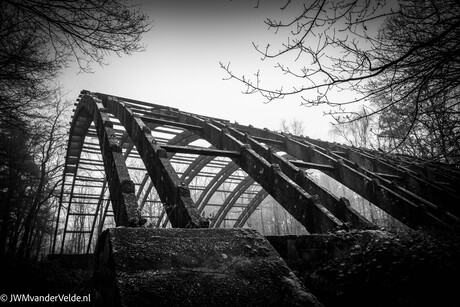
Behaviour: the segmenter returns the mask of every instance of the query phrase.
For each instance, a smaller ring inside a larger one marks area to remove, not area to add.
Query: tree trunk
[[[8,189],[7,197],[4,210],[2,217],[2,225],[0,231],[0,259],[4,259],[6,255],[6,247],[9,230],[10,216],[10,210],[11,212],[13,193],[14,195],[13,181],[10,176],[10,185]]]

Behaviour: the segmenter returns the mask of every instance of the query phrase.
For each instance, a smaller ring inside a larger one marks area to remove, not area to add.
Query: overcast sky
[[[226,119],[247,125],[251,124],[260,128],[279,129],[281,119],[291,120],[295,118],[304,122],[306,135],[324,140],[331,139],[328,134],[330,118],[322,115],[324,109],[302,107],[298,98],[289,98],[265,104],[260,96],[242,94],[243,86],[235,80],[225,81],[226,73],[219,66],[219,61],[226,63],[230,62],[234,73],[249,75],[257,71],[260,66],[260,55],[253,49],[252,42],[263,45],[276,39],[285,39],[282,35],[274,36],[264,23],[265,18],[281,16],[279,8],[285,1],[262,1],[259,8],[254,8],[257,1],[245,0],[207,0],[191,1],[181,0],[171,1],[144,1],[142,8],[150,17],[153,27],[144,37],[144,42],[147,46],[147,51],[129,56],[106,58],[110,65],[101,68],[95,65],[93,74],[79,74],[76,67],[66,68],[60,83],[74,100],[82,89],[126,97],[174,107],[186,111]],[[264,81],[277,82],[276,76],[263,75]]]

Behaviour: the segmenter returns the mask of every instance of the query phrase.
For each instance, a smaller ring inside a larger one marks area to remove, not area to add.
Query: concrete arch
[[[140,208],[135,191],[134,184],[130,177],[122,152],[121,144],[116,136],[114,125],[110,120],[109,113],[114,115],[125,129],[127,133],[134,143],[144,161],[150,160],[150,173],[148,167],[146,168],[150,176],[163,189],[162,200],[170,208],[169,214],[174,215],[173,221],[174,227],[200,227],[208,225],[196,212],[193,206],[188,189],[179,181],[168,160],[161,156],[165,154],[159,147],[155,148],[153,139],[148,129],[139,119],[134,117],[124,106],[113,101],[104,107],[102,101],[84,92],[77,106],[71,127],[64,176],[74,172],[65,221],[64,230],[68,227],[69,216],[75,182],[84,140],[91,123],[93,121],[99,141],[106,176],[116,225],[121,226],[140,226],[143,222]],[[99,196],[98,206],[95,213],[91,215],[93,219],[91,231],[81,231],[90,233],[87,248],[88,252],[91,245],[91,239],[95,230],[96,220],[99,214],[103,199]],[[56,245],[62,201],[61,197],[58,218],[53,246],[54,251]],[[61,252],[63,251],[66,238],[65,231],[62,237]],[[107,183],[103,183],[100,196],[104,194]],[[156,160],[156,170],[152,171],[152,160]],[[103,222],[107,210],[104,211],[99,222]],[[155,178],[151,173],[160,174]],[[189,139],[197,137],[188,135]],[[162,180],[166,181],[166,185],[160,182]],[[145,154],[150,154],[149,158]]]
[[[108,183],[108,187],[116,224],[120,226],[138,226],[142,223],[135,193],[134,184],[129,175],[124,159],[121,147],[116,136],[111,120],[106,110],[100,102],[95,102],[94,100],[83,97],[78,104],[75,113],[69,133],[69,139],[65,164],[65,172],[63,175],[63,182],[67,174],[73,174],[73,178],[68,203],[67,211],[61,245],[61,252],[63,251],[71,208],[74,196],[74,192],[77,176],[77,172],[83,147],[85,136],[91,124],[94,123],[101,153],[103,160],[103,165]],[[93,218],[92,227],[90,231],[86,231],[89,235],[87,250],[89,250],[93,233],[95,229],[95,224],[101,203],[101,196]],[[61,191],[60,203],[57,220],[59,221],[59,215],[61,211],[64,183]],[[57,231],[56,226],[55,238],[53,245],[53,250],[55,250]],[[105,182],[100,190],[102,194],[106,187]]]
[[[229,194],[219,210],[215,218],[211,224],[211,227],[219,227],[222,222],[227,214],[242,194],[254,183],[254,179],[248,176],[241,181],[235,189]]]
[[[194,125],[202,127],[202,137],[218,148],[223,148],[241,151],[240,165],[264,187],[289,212],[306,227],[309,232],[323,232],[326,228],[347,227],[337,217],[359,227],[361,223],[365,228],[370,223],[349,206],[348,202],[334,197],[325,191],[321,191],[304,176],[294,164],[269,150],[258,141],[259,135],[271,138],[271,141],[284,146],[284,151],[302,162],[298,164],[308,168],[316,168],[328,170],[335,179],[410,227],[416,228],[423,225],[435,228],[447,229],[460,223],[460,219],[449,212],[441,209],[442,204],[436,205],[372,172],[357,168],[356,164],[346,159],[338,153],[332,152],[328,149],[315,145],[305,138],[300,141],[296,138],[258,129],[243,127],[246,133],[218,121],[206,120],[180,112],[176,112],[183,123]],[[298,200],[304,199],[304,206],[288,207],[289,200],[295,193]],[[319,203],[307,195],[310,190],[321,198],[329,194],[331,202],[325,201]],[[292,192],[284,194],[281,189],[283,185]],[[309,216],[317,218],[302,221]],[[303,190],[297,190],[294,183]],[[274,181],[283,182],[282,186]]]
[[[103,96],[102,102],[109,112],[115,116],[125,128],[135,146],[162,201],[173,227],[207,227],[207,222],[198,213],[195,205],[190,196],[190,191],[180,180],[170,163],[165,150],[158,145],[152,135],[150,130],[147,126],[140,118],[135,116],[129,105],[124,105],[116,100]],[[99,99],[88,96],[84,96],[93,99]]]
[[[207,193],[203,193],[200,197],[197,202],[199,207],[198,208],[200,214],[212,196],[215,192],[221,185],[224,181],[236,171],[237,171],[239,167],[235,164],[231,162],[228,165],[222,169],[209,183],[206,188]]]
[[[84,135],[92,120],[95,126],[101,149],[107,181],[116,222],[117,226],[137,226],[141,223],[140,218],[140,214],[135,194],[134,184],[130,177],[127,167],[125,163],[121,147],[113,129],[113,124],[110,119],[106,109],[101,102],[96,101],[89,96],[82,96],[75,112],[74,120],[70,134],[70,140],[72,140],[72,135]],[[80,147],[69,147],[68,156],[79,157],[83,143],[79,142]],[[74,149],[79,151],[78,156],[74,155]],[[76,124],[83,121],[82,125]]]
[[[460,180],[460,173],[447,165],[437,165],[419,160],[415,162],[404,156],[392,155],[383,156],[377,152],[300,137],[232,123],[225,120],[192,114],[163,106],[96,93],[84,92],[75,112],[70,135],[64,175],[71,189],[66,191],[66,198],[71,204],[78,171],[85,170],[79,164],[80,154],[91,122],[95,123],[95,133],[91,125],[90,133],[98,138],[104,160],[94,168],[102,167],[112,187],[108,186],[113,201],[116,224],[139,226],[142,222],[137,198],[134,192],[134,186],[121,156],[121,145],[116,137],[121,131],[113,127],[120,122],[135,145],[138,153],[134,158],[142,158],[152,183],[150,190],[155,186],[173,227],[207,227],[208,223],[200,214],[221,185],[240,168],[263,188],[238,217],[235,226],[242,226],[247,219],[268,193],[310,232],[324,232],[339,228],[368,228],[373,226],[351,207],[346,199],[340,198],[305,176],[305,169],[315,169],[320,170],[410,227],[428,226],[441,229],[452,229],[460,224],[459,210],[456,204],[460,198],[453,188]],[[187,186],[209,163],[219,169],[206,174],[215,177],[201,183],[203,191],[194,204]],[[237,195],[246,191],[242,186],[252,179],[244,179],[232,193],[225,199],[213,226],[219,224],[238,199]],[[150,127],[164,126],[172,127],[170,136],[161,136],[161,132],[168,134],[168,129],[154,129],[159,132],[157,144]],[[188,146],[192,141],[199,138],[206,140],[213,147],[207,148]],[[169,159],[187,166],[181,176],[176,173]],[[232,159],[226,164],[212,162],[216,155]],[[84,144],[93,154],[96,149],[94,142]],[[95,179],[79,175],[77,186],[84,180],[90,181]],[[140,183],[142,189],[150,189],[146,179]],[[192,154],[178,157],[174,160],[175,153]],[[119,120],[111,122],[112,115]],[[281,157],[279,151],[289,154]]]
[[[234,227],[243,227],[246,222],[252,214],[266,197],[269,195],[264,189],[261,189],[258,193],[252,200],[245,209],[240,215],[236,222],[235,221]]]

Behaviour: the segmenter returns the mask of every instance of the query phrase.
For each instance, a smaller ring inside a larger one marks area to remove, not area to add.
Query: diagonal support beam
[[[415,172],[404,166],[400,165],[396,167],[376,155],[372,156],[360,151],[355,148],[351,148],[341,145],[335,145],[335,147],[346,153],[347,158],[344,162],[354,163],[367,170],[372,172],[377,176],[390,180],[396,180],[396,182],[404,188],[413,193],[422,197],[431,202],[436,202],[449,212],[451,212],[457,216],[460,216],[460,207],[456,204],[460,203],[460,197],[448,189],[432,181],[427,180]]]
[[[141,217],[135,193],[134,184],[130,177],[125,162],[120,144],[113,129],[113,125],[106,110],[100,102],[95,101],[92,97],[85,95],[81,99],[77,107],[76,114],[81,112],[90,114],[94,123],[99,140],[104,163],[105,174],[109,185],[110,196],[117,226],[138,226],[143,223]]]
[[[209,121],[205,121],[195,116],[191,116],[184,113],[179,113],[179,119],[185,123],[200,126],[202,127],[201,137],[206,140],[218,149],[225,150],[240,151],[240,159],[233,159],[239,166],[255,180],[269,193],[291,214],[311,232],[326,232],[333,229],[346,226],[341,221],[302,188],[285,175],[277,164],[271,164],[249,147],[249,145],[243,143],[231,136],[229,132],[221,129]]]
[[[128,105],[124,105],[111,97],[103,96],[103,104],[107,107],[108,111],[116,117],[126,129],[146,167],[149,175],[158,193],[167,213],[173,227],[177,227],[181,228],[188,227],[209,227],[209,222],[200,216],[193,201],[190,196],[190,190],[180,181],[178,176],[168,159],[166,151],[158,145],[152,135],[151,131],[141,119],[136,117]]]
[[[409,179],[406,172],[402,179],[407,180],[408,190],[402,187],[388,178],[367,169],[363,161],[353,162],[349,161],[344,157],[349,157],[347,151],[333,152],[328,148],[333,148],[332,144],[327,142],[314,140],[304,137],[296,137],[288,135],[282,135],[271,131],[238,125],[233,125],[240,131],[247,132],[253,137],[259,139],[273,139],[280,145],[283,141],[285,146],[279,146],[280,149],[305,162],[335,167],[335,171],[328,170],[327,173],[335,179],[412,228],[417,228],[421,226],[427,226],[447,230],[460,227],[460,219],[453,214],[456,201],[439,201],[446,197],[440,197],[434,201],[430,201],[424,198],[414,190],[410,188],[417,176],[412,175]],[[450,212],[442,209],[447,207]],[[389,169],[381,170],[386,173]],[[392,161],[394,165],[398,161]],[[433,179],[430,184],[433,185]]]
[[[310,194],[319,197],[321,204],[342,221],[347,223],[354,228],[374,228],[376,227],[350,206],[349,201],[345,198],[339,198],[324,188],[320,186],[308,177],[305,172],[297,167],[287,159],[277,154],[272,148],[262,144],[247,133],[244,134],[231,127],[226,127],[232,135],[242,142],[248,143],[252,149],[262,156],[271,163],[275,163],[280,166],[280,168],[284,174]],[[311,163],[315,166],[320,164]]]
[[[285,141],[286,147],[285,151],[296,158],[310,162],[335,166],[336,171],[331,173],[332,178],[338,181],[412,228],[429,225],[438,228],[448,229],[452,225],[458,224],[458,221],[452,220],[452,216],[445,216],[441,220],[437,215],[442,214],[435,205],[386,180],[379,179],[370,172],[365,170],[361,170],[363,173],[346,164],[342,159],[337,159],[328,154],[323,152],[314,145],[298,141],[286,136]],[[435,214],[431,213],[436,210]]]

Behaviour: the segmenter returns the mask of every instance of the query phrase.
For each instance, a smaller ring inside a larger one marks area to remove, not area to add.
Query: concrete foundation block
[[[110,306],[321,306],[314,296],[307,291],[266,239],[254,230],[244,229],[158,229],[133,228],[117,228],[107,230],[100,236],[96,252],[96,260],[95,277],[97,293],[97,305]]]

